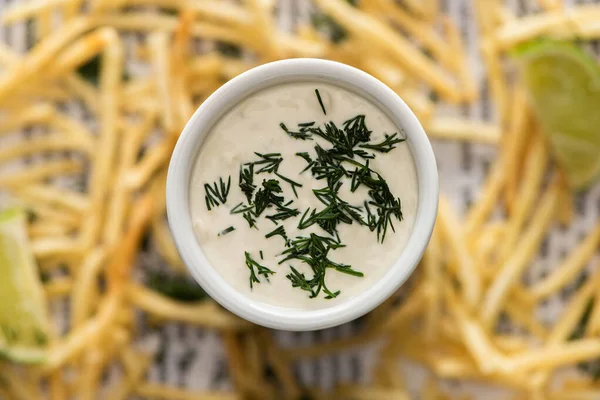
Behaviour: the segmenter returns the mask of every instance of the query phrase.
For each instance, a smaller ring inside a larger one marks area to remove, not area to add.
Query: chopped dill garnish
[[[275,175],[279,177],[281,179],[289,184],[290,184],[291,187],[293,192],[294,192],[295,197],[298,198],[296,187],[303,187],[303,185],[296,182],[276,172]]]
[[[231,226],[218,233],[218,236],[222,236],[227,234],[235,230],[235,227]]]
[[[239,179],[239,186],[249,202],[251,201],[253,193],[256,188],[254,184],[254,166],[255,165],[251,164],[247,166],[240,166]]]
[[[285,276],[292,282],[292,287],[296,287],[309,292],[309,297],[313,298],[317,297],[322,289],[326,299],[336,298],[341,292],[339,290],[335,292],[330,291],[326,285],[325,280],[326,271],[331,268],[337,271],[358,277],[364,277],[363,273],[355,270],[349,265],[337,263],[328,258],[328,251],[343,247],[337,240],[312,233],[309,237],[298,237],[288,243],[290,247],[281,254],[285,257],[278,263],[281,264],[289,260],[298,260],[310,267],[313,273],[312,278],[308,279],[305,275],[297,271],[294,267],[290,266],[292,272]]]
[[[262,184],[262,188],[258,190],[255,196],[254,201],[254,208],[255,206],[254,215],[259,217],[266,209],[274,204],[279,206],[284,201],[284,197],[278,194],[283,192],[280,185],[278,180],[274,179],[268,180],[263,180]]]
[[[242,203],[240,203],[234,207],[230,212],[232,214],[238,214],[246,212],[253,209],[253,206],[251,205],[245,205]]]
[[[396,147],[394,145],[405,141],[405,138],[400,138],[396,132],[392,135],[385,134],[385,140],[380,143],[376,144],[364,144],[359,146],[359,147],[373,150],[384,153],[388,153]]]
[[[313,190],[314,196],[327,207],[318,212],[315,210],[310,211],[310,208],[305,211],[300,220],[298,226],[299,229],[305,229],[316,223],[324,230],[330,234],[335,235],[337,231],[337,224],[342,223],[351,224],[355,221],[362,225],[366,225],[365,221],[360,213],[361,208],[356,206],[351,205],[339,197],[338,192],[342,184],[339,182],[334,189],[328,187]]]
[[[294,155],[301,157],[307,162],[308,165],[299,173],[302,173],[313,167],[315,164],[315,163],[307,152],[299,152]]]
[[[248,202],[241,202],[231,209],[231,214],[241,214],[251,228],[257,228],[257,220],[263,217],[277,225],[272,231],[263,236],[267,239],[277,236],[283,237],[285,249],[281,253],[282,258],[279,264],[292,260],[311,269],[305,271],[297,265],[289,265],[290,270],[286,277],[293,287],[306,291],[311,299],[323,293],[326,299],[336,298],[341,290],[331,291],[326,284],[326,273],[329,268],[356,277],[365,276],[350,265],[335,262],[329,258],[330,251],[346,246],[341,242],[338,225],[357,223],[376,233],[378,243],[383,243],[389,229],[395,232],[394,219],[401,222],[403,218],[400,198],[394,195],[382,175],[372,168],[370,161],[376,157],[376,153],[388,153],[406,140],[397,133],[384,135],[384,139],[376,143],[371,142],[372,131],[367,128],[365,115],[359,114],[338,125],[333,120],[319,125],[314,121],[299,123],[295,129],[289,129],[283,121],[278,125],[291,138],[303,140],[319,140],[313,148],[314,152],[299,152],[294,154],[307,162],[301,173],[309,170],[313,179],[326,181],[322,188],[311,190],[322,206],[308,208],[302,212],[292,206],[295,201],[285,197],[282,187],[283,182],[289,184],[296,198],[303,185],[281,174],[279,170],[284,160],[281,153],[254,153],[259,159],[240,165],[239,187]],[[205,185],[207,193],[206,200],[209,209],[225,202],[229,191],[230,177],[227,184],[221,179],[219,184]],[[299,216],[297,228],[303,230],[316,225],[326,233],[327,237],[312,232],[307,236],[289,237],[280,221]],[[260,276],[268,280],[275,272],[255,261],[246,251],[246,265],[250,270],[250,286],[261,281]],[[350,192],[355,193],[360,187],[364,187],[365,196],[360,205],[352,205],[340,195],[340,189],[348,181]],[[259,184],[254,182],[254,176],[261,174],[276,175],[265,179]],[[324,114],[328,115],[319,91],[315,88],[315,93]],[[231,227],[221,232],[219,236],[229,233],[236,228]],[[262,249],[259,258],[264,259]]]
[[[254,260],[248,252],[245,252],[245,262],[250,271],[250,287],[253,288],[253,283],[261,283],[259,276],[264,277],[269,282],[269,276],[275,274],[275,272],[268,268],[260,264]]]
[[[325,116],[327,113],[324,105],[320,94],[318,89],[315,89],[315,92],[318,99],[318,101]]]
[[[279,166],[283,160],[280,153],[275,153],[263,154],[255,152],[255,154],[261,158],[261,161],[257,161],[247,164],[257,165],[264,165],[260,169],[256,171],[256,175],[264,172],[269,173],[277,173]]]
[[[309,123],[304,123],[298,124],[299,130],[297,131],[290,131],[284,123],[280,123],[280,127],[290,136],[296,139],[305,140],[312,140],[312,133],[310,133],[310,129],[316,122],[311,122]]]
[[[225,204],[230,190],[231,182],[231,176],[229,176],[227,184],[226,185],[222,178],[219,178],[219,184],[215,181],[212,186],[206,183],[204,186],[206,194],[205,196],[205,200],[208,210],[210,211],[212,207],[217,207],[221,204]]]
[[[280,225],[275,229],[269,233],[265,235],[265,238],[270,238],[274,236],[281,236],[287,244],[288,238],[284,227]]]
[[[242,215],[244,219],[248,222],[250,228],[254,228],[253,227],[258,229],[256,226],[256,220],[253,215],[252,211],[247,211],[249,212],[244,212]]]
[[[282,221],[292,217],[294,217],[300,214],[300,212],[298,209],[294,209],[288,208],[284,206],[278,206],[277,209],[277,213],[275,214],[266,216],[266,218],[270,220],[274,223],[278,223],[275,221]]]

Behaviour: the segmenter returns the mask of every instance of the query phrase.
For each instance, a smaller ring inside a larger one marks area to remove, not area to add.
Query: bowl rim
[[[195,112],[182,131],[172,155],[168,171],[166,187],[166,199],[168,220],[175,244],[187,268],[193,277],[214,300],[233,313],[249,321],[270,328],[297,331],[317,330],[335,326],[355,319],[369,312],[388,298],[406,281],[416,268],[430,239],[436,219],[439,193],[438,171],[432,147],[420,123],[412,111],[397,94],[376,78],[358,69],[338,62],[316,59],[291,59],[268,63],[245,72],[229,81],[211,95]],[[412,231],[405,248],[396,262],[385,274],[368,289],[333,306],[321,309],[305,310],[273,306],[250,298],[235,290],[211,265],[204,254],[194,231],[189,204],[189,182],[198,151],[209,131],[219,118],[242,100],[262,89],[278,84],[298,81],[321,81],[349,89],[376,103],[407,136],[417,175],[418,185],[417,213]]]

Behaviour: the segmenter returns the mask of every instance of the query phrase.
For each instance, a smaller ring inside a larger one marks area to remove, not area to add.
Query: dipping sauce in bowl
[[[197,238],[210,263],[231,286],[244,295],[272,305],[303,309],[330,307],[372,286],[395,262],[405,247],[413,227],[417,209],[418,191],[415,167],[404,133],[373,103],[344,88],[320,82],[298,82],[283,84],[261,90],[233,107],[210,131],[195,161],[190,188],[190,209]]]
[[[243,318],[268,327],[292,330],[319,329],[340,324],[365,314],[390,296],[411,274],[421,257],[431,234],[437,210],[438,183],[435,160],[427,137],[413,114],[394,92],[371,76],[346,65],[323,60],[299,59],[271,63],[242,74],[219,89],[196,112],[180,137],[171,161],[167,183],[167,206],[171,230],[182,257],[193,276],[216,301]]]

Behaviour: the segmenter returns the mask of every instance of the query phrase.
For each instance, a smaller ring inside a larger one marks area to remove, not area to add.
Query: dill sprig
[[[280,126],[287,134],[293,138],[303,140],[312,140],[312,134],[309,129],[315,124],[314,120],[313,122],[303,123],[298,124],[298,131],[292,131],[288,129],[286,125],[282,122]]]
[[[297,199],[298,197],[298,195],[296,189],[298,187],[303,187],[303,185],[296,182],[276,172],[275,175],[290,185],[294,194]]]
[[[205,191],[206,192],[205,199],[206,204],[209,211],[214,207],[217,207],[221,204],[225,204],[230,190],[231,182],[231,176],[229,176],[227,184],[226,185],[222,178],[219,178],[219,183],[215,182],[211,185],[207,184],[204,185]]]
[[[293,209],[283,206],[277,206],[277,211],[275,214],[266,216],[265,218],[268,219],[274,223],[277,223],[277,221],[282,221],[292,217],[298,216],[301,212],[297,209]]]
[[[246,212],[253,209],[253,206],[251,205],[244,205],[244,203],[240,203],[234,207],[230,212],[232,214],[238,214]]]
[[[324,105],[320,94],[318,89],[315,89],[315,93],[317,97],[319,103],[324,114],[325,115],[327,115],[327,113]]]
[[[265,235],[265,239],[266,237],[267,239],[275,236],[281,236],[287,244],[288,240],[288,238],[284,227],[280,225],[277,228]]]
[[[364,276],[363,273],[355,270],[349,265],[338,263],[331,260],[328,256],[330,251],[345,246],[335,239],[311,233],[309,237],[298,237],[293,240],[288,242],[290,247],[281,254],[285,257],[278,263],[281,264],[290,260],[297,260],[307,265],[311,268],[313,275],[310,279],[290,265],[291,273],[285,276],[292,282],[292,287],[296,287],[309,292],[309,297],[313,298],[317,297],[322,289],[326,299],[336,298],[341,292],[339,291],[333,292],[326,286],[325,277],[327,269],[331,269],[358,277]]]
[[[231,226],[224,230],[220,232],[219,232],[217,236],[223,236],[235,230],[235,227]]]
[[[337,235],[337,224],[342,223],[351,224],[355,221],[362,225],[366,225],[365,221],[360,213],[361,207],[351,205],[339,197],[338,192],[342,184],[339,182],[333,189],[328,187],[312,190],[317,199],[326,206],[323,210],[319,211],[307,209],[302,216],[298,224],[298,229],[305,229],[316,223],[324,230],[332,235]]]
[[[269,276],[275,274],[275,272],[268,268],[256,262],[248,252],[245,252],[245,262],[250,271],[250,286],[252,290],[254,283],[261,283],[259,276],[264,277],[269,282]]]
[[[262,165],[260,169],[256,171],[256,174],[267,173],[277,173],[279,166],[283,160],[280,153],[273,153],[263,154],[256,152],[254,153],[262,159],[251,163],[247,163],[247,165],[259,166]]]
[[[392,135],[385,134],[385,139],[381,143],[373,144],[363,144],[358,147],[369,149],[383,153],[387,153],[394,149],[396,144],[406,141],[406,139],[398,136],[398,133],[395,133]]]
[[[253,163],[248,165],[244,165],[240,166],[239,179],[239,186],[249,202],[251,201],[255,188],[256,190],[256,185],[254,185],[254,167]]]
[[[258,217],[269,207],[273,205],[280,205],[284,201],[284,197],[278,194],[283,192],[280,185],[279,181],[275,179],[271,179],[267,180],[263,180],[262,184],[262,188],[258,190],[254,198],[254,215]]]
[[[252,211],[247,211],[242,214],[243,218],[248,222],[250,228],[254,228],[258,229],[256,225],[256,219],[254,216]]]

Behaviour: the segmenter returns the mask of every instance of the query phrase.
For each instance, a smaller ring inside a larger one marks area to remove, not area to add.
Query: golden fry
[[[515,285],[523,270],[531,260],[539,247],[543,238],[551,224],[556,210],[558,191],[557,185],[553,185],[545,193],[537,210],[514,252],[501,267],[494,280],[485,294],[480,314],[487,327],[492,327],[496,321],[500,307],[506,296],[509,289]]]
[[[497,145],[501,139],[501,129],[496,125],[483,122],[479,122],[455,118],[441,117],[435,117],[425,124],[426,133],[433,138],[439,139],[460,140],[464,140],[470,142],[477,142],[486,144]]]
[[[532,295],[538,300],[545,298],[556,292],[568,284],[580,273],[587,263],[594,255],[600,243],[600,224],[597,224],[584,240],[571,252],[561,265],[557,267],[546,277],[532,286],[531,291]]]
[[[228,330],[237,330],[249,327],[248,323],[219,308],[217,305],[210,301],[202,302],[196,305],[186,304],[174,301],[150,290],[136,285],[130,285],[127,289],[127,296],[132,303],[139,308],[151,314],[166,320],[178,321],[209,328]]]

